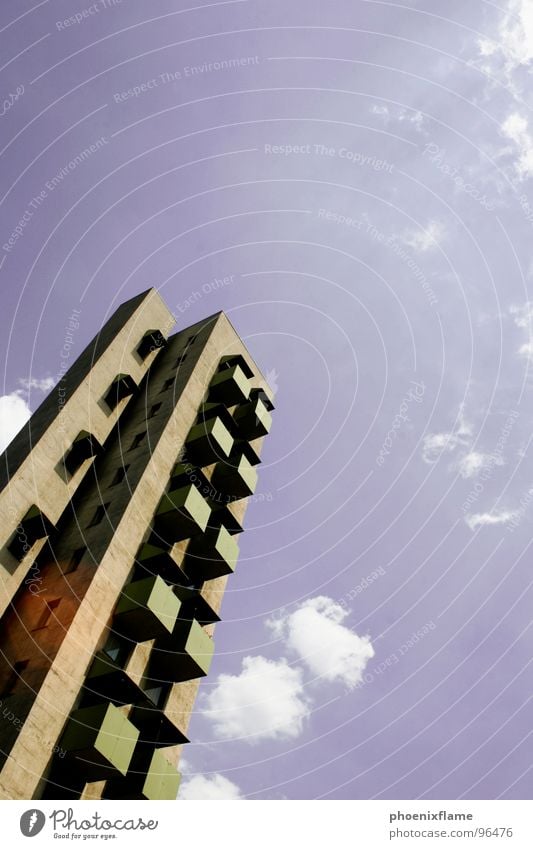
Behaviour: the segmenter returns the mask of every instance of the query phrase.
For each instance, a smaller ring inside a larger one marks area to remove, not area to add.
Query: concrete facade
[[[237,534],[242,528],[247,496],[253,492],[261,442],[270,425],[271,391],[223,312],[167,338],[173,317],[154,290],[150,290],[121,306],[76,362],[3,455],[1,464],[0,614],[0,799],[70,798],[175,798],[179,777],[177,766],[201,676],[207,673],[224,590],[235,563]]]

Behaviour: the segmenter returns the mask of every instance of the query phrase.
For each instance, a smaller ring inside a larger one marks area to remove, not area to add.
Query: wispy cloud
[[[418,110],[408,109],[404,107],[399,107],[389,106],[385,104],[373,104],[370,108],[371,114],[378,116],[386,126],[391,123],[398,123],[413,127],[416,131],[420,133],[424,132],[426,122],[422,113]]]
[[[475,477],[483,471],[494,466],[502,466],[506,463],[500,454],[489,454],[476,451],[469,451],[460,458],[457,465],[459,473],[463,478],[467,479]]]
[[[464,448],[470,445],[472,434],[472,426],[465,418],[463,405],[461,405],[458,412],[456,425],[452,430],[428,434],[423,441],[422,456],[425,463],[432,464],[437,462],[443,453],[453,453],[460,447]]]
[[[533,302],[528,301],[520,306],[511,306],[510,312],[517,327],[525,331],[526,339],[518,349],[518,354],[527,359],[533,359]]]
[[[418,230],[408,230],[403,234],[402,239],[405,243],[417,252],[425,252],[438,247],[439,243],[443,241],[446,232],[444,225],[440,222],[434,220],[429,222],[427,226]]]
[[[44,393],[48,392],[55,384],[54,378],[19,378],[18,383],[21,388],[0,397],[0,451],[4,451],[12,440],[29,419],[32,413],[27,400],[31,389]]]
[[[501,62],[507,74],[511,74],[521,66],[527,66],[533,59],[533,6],[530,0],[510,0],[498,26],[494,39],[483,38],[478,41],[478,46],[482,56],[493,59],[496,63]]]
[[[505,524],[515,519],[520,515],[519,511],[501,511],[499,512],[490,512],[471,514],[467,515],[465,518],[466,523],[472,531],[479,527],[491,526]]]

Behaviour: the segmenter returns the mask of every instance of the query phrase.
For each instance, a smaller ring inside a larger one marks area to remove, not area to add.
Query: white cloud
[[[422,454],[424,462],[431,464],[436,462],[444,452],[452,453],[459,447],[465,447],[469,445],[472,434],[472,426],[465,418],[462,404],[457,417],[457,425],[452,431],[448,431],[437,433],[431,433],[424,437],[423,443]]]
[[[439,222],[431,220],[425,229],[407,231],[402,238],[405,243],[415,250],[423,252],[436,248],[445,235],[445,227]]]
[[[533,175],[533,137],[529,130],[528,121],[518,113],[514,111],[505,121],[501,127],[502,134],[513,144],[513,150],[517,156],[514,166],[518,180],[523,180]]]
[[[31,416],[32,412],[25,398],[30,394],[31,389],[46,393],[56,384],[52,377],[42,378],[31,378],[19,378],[18,383],[22,388],[0,397],[0,452],[4,450]]]
[[[179,799],[188,800],[240,800],[243,798],[240,790],[238,786],[220,774],[214,774],[210,776],[197,775],[181,783],[179,794]]]
[[[482,56],[502,61],[506,71],[509,75],[520,66],[528,65],[533,58],[533,5],[530,0],[511,0],[500,23],[494,40],[486,39],[479,40],[478,45]]]
[[[309,705],[304,694],[302,671],[289,665],[285,659],[274,661],[261,656],[249,657],[243,659],[241,674],[237,675],[221,674],[206,700],[207,708],[204,712],[213,723],[215,733],[221,738],[243,738],[252,743],[267,739],[296,738],[303,730],[305,721],[309,714]]]
[[[0,396],[0,451],[4,451],[8,445],[31,416],[31,411],[26,401],[16,392],[8,395]]]
[[[368,635],[361,637],[342,624],[349,612],[330,598],[320,595],[303,603],[293,612],[267,623],[277,636],[284,639],[289,650],[298,656],[314,675],[325,681],[339,681],[350,687],[354,687],[361,681],[367,663],[375,654]]]
[[[460,458],[458,464],[458,470],[461,476],[466,479],[474,477],[484,470],[492,467],[496,465],[500,466],[504,465],[504,458],[500,455],[493,455],[475,451],[469,451]]]
[[[510,521],[515,519],[520,515],[520,511],[502,511],[495,513],[484,513],[470,514],[465,517],[466,523],[472,531],[477,527],[480,527],[505,524]]]

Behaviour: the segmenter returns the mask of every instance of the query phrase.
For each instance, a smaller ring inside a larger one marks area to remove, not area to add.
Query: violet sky
[[[531,798],[531,655],[533,476],[531,466],[533,159],[533,4],[532,0],[470,1],[294,0],[150,0],[3,0],[0,20],[1,58],[0,338],[5,361],[0,403],[0,436],[9,439],[58,378],[66,325],[73,309],[82,310],[72,356],[80,352],[119,303],[152,285],[158,288],[182,327],[223,308],[276,388],[276,414],[265,449],[258,493],[249,507],[239,566],[225,598],[214,663],[197,703],[184,765],[183,798],[509,798]]]

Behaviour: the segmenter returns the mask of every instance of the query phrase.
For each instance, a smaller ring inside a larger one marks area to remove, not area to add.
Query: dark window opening
[[[134,437],[134,438],[132,443],[130,447],[130,450],[134,450],[142,443],[146,436],[146,431],[143,432],[138,434]]]
[[[128,465],[120,467],[116,470],[115,474],[109,486],[114,486],[120,483],[124,480],[128,467],[129,469],[129,463]]]
[[[109,506],[110,502],[100,505],[97,508],[90,523],[89,522],[88,527],[92,527],[98,525],[103,519],[106,514],[107,510]]]
[[[174,385],[175,379],[173,378],[169,378],[164,382],[161,392],[165,392],[169,389]]]
[[[64,574],[68,574],[74,572],[79,566],[83,556],[87,549],[86,547],[80,547],[73,552],[69,561],[66,566],[64,570]]]
[[[12,695],[20,681],[22,672],[25,670],[29,663],[29,659],[15,662],[10,672],[5,685],[0,692],[2,698]]]
[[[154,417],[162,405],[160,401],[159,403],[154,404],[150,409],[149,413],[148,418],[150,418]]]

